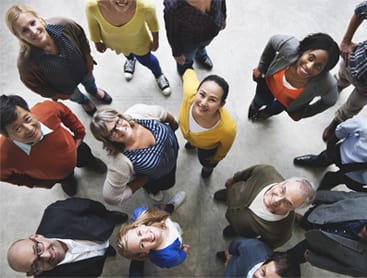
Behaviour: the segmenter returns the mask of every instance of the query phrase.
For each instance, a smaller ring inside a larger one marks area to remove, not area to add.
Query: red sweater
[[[9,183],[31,187],[42,187],[51,188],[55,183],[71,174],[76,165],[77,159],[77,151],[75,143],[75,139],[84,138],[85,134],[85,128],[75,115],[71,111],[70,109],[60,102],[50,101],[45,101],[35,105],[31,110],[32,114],[43,124],[54,131],[45,136],[41,141],[32,146],[30,155],[28,155],[8,138],[5,136],[0,136],[0,172],[1,180]],[[69,130],[73,133],[73,137]]]

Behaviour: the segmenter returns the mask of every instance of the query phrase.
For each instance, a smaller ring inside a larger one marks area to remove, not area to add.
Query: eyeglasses
[[[31,266],[31,271],[26,273],[28,274],[26,275],[39,275],[42,271],[41,266],[42,262],[41,261],[41,257],[40,257],[43,253],[45,249],[43,243],[38,241],[37,240],[33,238],[29,238],[30,240],[34,242],[34,247],[33,245],[34,252],[37,256],[37,257],[34,261]]]
[[[118,118],[115,123],[113,127],[110,132],[109,137],[112,138],[116,136],[117,130],[118,127],[122,126],[124,120],[120,118]]]

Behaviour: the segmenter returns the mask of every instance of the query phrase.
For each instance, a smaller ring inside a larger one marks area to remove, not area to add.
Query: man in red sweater
[[[92,155],[90,147],[82,141],[85,135],[85,128],[71,110],[62,103],[53,101],[45,101],[37,104],[30,110],[24,99],[15,95],[1,95],[0,100],[0,133],[4,136],[0,136],[0,176],[1,180],[9,183],[31,187],[51,188],[55,183],[61,183],[63,190],[70,196],[75,195],[77,188],[77,181],[74,176],[74,167],[87,167],[97,172],[106,173],[106,165],[99,159]]]

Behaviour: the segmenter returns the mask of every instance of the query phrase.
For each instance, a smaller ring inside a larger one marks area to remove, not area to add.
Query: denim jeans
[[[263,106],[265,105],[266,106],[264,110],[261,110],[267,114],[271,115],[275,115],[280,113],[284,111],[285,107],[275,98],[274,97],[272,93],[269,89],[264,78],[261,78],[258,82],[257,84],[255,96],[253,100],[253,103],[257,109],[259,109]]]
[[[211,43],[212,39],[209,39],[209,40],[202,42],[195,46],[193,46],[192,50],[183,53],[181,54],[185,56],[185,60],[184,64],[175,63],[177,64],[177,70],[180,75],[184,75],[183,74],[187,68],[191,68],[193,64],[193,59],[195,58],[200,59],[208,55],[205,47]]]
[[[132,53],[128,56],[126,58],[131,60],[132,59],[135,57],[139,62],[140,63],[151,70],[156,79],[163,74],[158,60],[155,55],[154,55],[149,51],[146,55],[140,56],[133,54]]]
[[[97,87],[95,83],[95,79],[92,72],[90,72],[82,79],[81,83],[89,94],[96,96],[97,96],[98,91]],[[90,101],[88,97],[84,94],[82,93],[78,87],[76,87],[76,88],[70,99],[71,100],[78,103],[79,104],[86,104]]]

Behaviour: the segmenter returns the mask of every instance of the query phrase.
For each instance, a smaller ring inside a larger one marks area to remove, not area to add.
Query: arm
[[[245,181],[250,177],[252,176],[254,171],[258,168],[259,165],[255,165],[246,169],[235,173],[233,177],[233,181],[236,182],[241,181]]]
[[[159,45],[159,33],[157,32],[153,32],[152,35],[153,39],[151,43],[150,50],[152,51],[156,51],[158,49]]]
[[[219,161],[223,159],[227,154],[231,147],[235,139],[236,135],[236,124],[227,111],[221,111],[224,113],[221,113],[223,118],[220,120],[222,120],[224,124],[224,128],[217,131],[221,133],[221,135],[220,140],[218,145],[217,150],[213,158],[215,161]]]
[[[187,69],[183,75],[183,93],[185,98],[187,98],[195,94],[196,94],[198,88],[199,82],[196,72],[192,69]]]
[[[167,112],[167,114],[166,119],[162,122],[168,123],[172,129],[173,131],[174,129],[174,131],[178,129],[178,125],[179,126],[177,121],[176,120],[173,115]]]
[[[50,188],[59,181],[57,180],[43,180],[35,179],[27,175],[23,174],[11,173],[3,169],[1,169],[1,181],[7,182],[16,185],[22,186],[22,185],[26,186],[30,188],[36,187],[43,188]]]
[[[171,11],[166,8],[164,10],[164,18],[167,38],[170,45],[171,46],[172,54],[174,57],[178,57],[182,55],[182,50],[180,46],[181,45],[180,32],[180,25],[176,15]]]
[[[75,141],[80,143],[83,139],[85,135],[85,129],[83,125],[80,121],[75,114],[73,114],[71,110],[61,102],[51,102],[54,104],[55,108],[57,111],[58,116],[65,127],[66,127],[73,133]]]
[[[354,35],[356,31],[362,22],[364,18],[363,16],[366,16],[367,7],[367,3],[365,2],[358,5],[354,13],[351,18],[346,31],[343,37],[342,41],[340,45],[341,56],[344,60],[348,67],[350,55],[352,51],[352,50],[356,44],[352,41]]]
[[[156,13],[156,11],[154,3],[153,3],[146,1],[147,9],[146,7],[145,14],[145,18],[147,25],[148,28],[152,36],[152,40],[150,48],[151,51],[155,51],[158,49],[159,45],[159,25]]]

